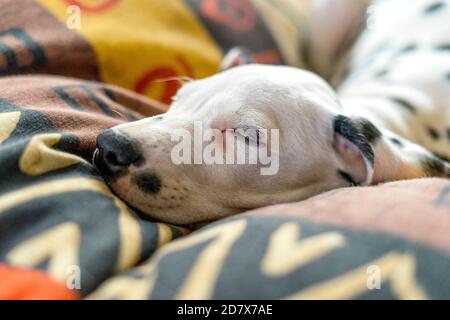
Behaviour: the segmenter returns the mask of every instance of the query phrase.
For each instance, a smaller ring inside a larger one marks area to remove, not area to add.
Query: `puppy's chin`
[[[194,225],[192,226],[200,225],[225,217],[233,215],[241,212],[244,210],[233,208],[228,208],[222,207],[212,201],[200,200],[190,196],[183,196],[183,192],[177,196],[169,185],[164,184],[158,194],[149,194],[143,191],[133,183],[133,179],[128,177],[121,177],[115,180],[109,180],[108,184],[115,195],[136,211],[154,220],[181,226]]]

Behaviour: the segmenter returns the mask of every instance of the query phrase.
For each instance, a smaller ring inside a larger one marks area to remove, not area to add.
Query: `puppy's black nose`
[[[141,159],[141,153],[136,142],[132,140],[117,130],[109,129],[100,134],[97,138],[97,149],[94,155],[94,163],[103,174],[117,174],[125,169],[132,164]]]

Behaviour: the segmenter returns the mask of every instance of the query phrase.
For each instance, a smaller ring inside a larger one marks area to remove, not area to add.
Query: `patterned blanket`
[[[217,71],[224,52],[235,46],[245,46],[257,62],[302,65],[300,47],[309,1],[284,0],[0,0],[0,299],[129,299],[284,298],[288,299],[343,298],[450,298],[450,280],[447,276],[450,264],[450,182],[443,179],[427,179],[391,183],[374,187],[338,189],[302,202],[263,208],[222,220],[191,233],[188,229],[151,220],[132,209],[112,194],[90,161],[98,132],[118,124],[163,112],[179,84],[168,79],[178,76],[204,77]]]

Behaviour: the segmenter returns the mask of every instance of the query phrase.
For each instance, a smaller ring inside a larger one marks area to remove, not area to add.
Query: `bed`
[[[171,97],[179,87],[179,82],[157,80],[183,76],[200,78],[217,72],[224,53],[234,47],[244,46],[259,63],[287,64],[306,67],[298,52],[309,1],[275,0],[268,1],[248,0],[242,1],[184,0],[142,2],[138,0],[89,2],[70,0],[0,0],[0,299],[450,299],[450,183],[448,179],[422,179],[393,182],[374,186],[337,189],[300,202],[260,208],[218,221],[196,229],[152,220],[128,206],[112,193],[91,163],[96,137],[102,131],[118,124],[165,112]]]

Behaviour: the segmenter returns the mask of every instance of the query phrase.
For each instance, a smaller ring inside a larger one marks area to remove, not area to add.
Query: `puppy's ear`
[[[368,121],[364,119],[357,119],[353,120],[345,116],[340,115],[335,117],[333,125],[334,131],[334,137],[333,146],[342,164],[341,173],[358,185],[371,185],[373,177],[375,158],[374,150],[371,143],[374,143],[380,133],[376,127]]]
[[[256,63],[250,51],[243,47],[234,47],[227,52],[223,59],[220,68],[221,72],[222,71],[236,67],[242,65]]]

